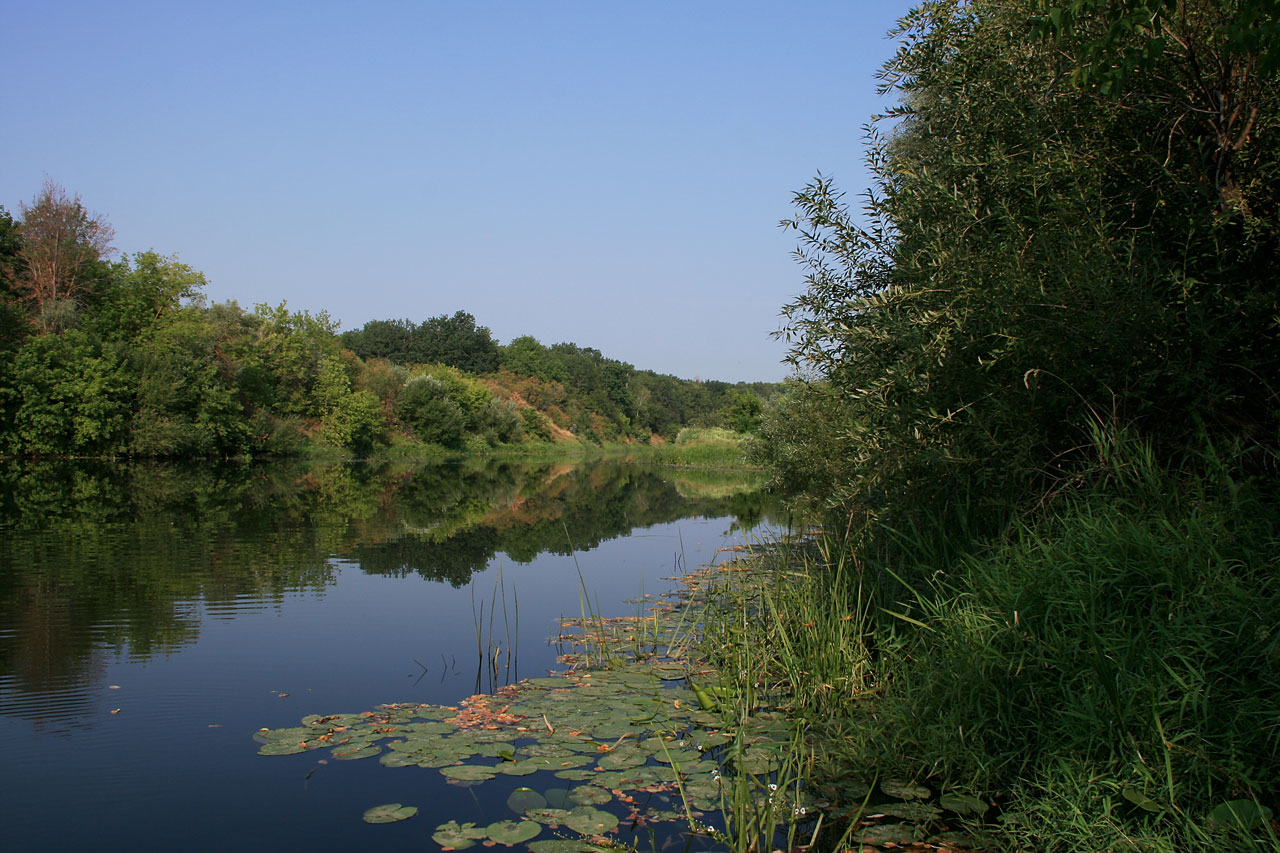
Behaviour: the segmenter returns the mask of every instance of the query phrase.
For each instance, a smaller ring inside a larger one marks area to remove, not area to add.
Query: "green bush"
[[[454,400],[446,383],[434,376],[418,375],[409,379],[400,392],[396,408],[399,419],[411,428],[416,436],[422,441],[449,447],[460,446],[467,422],[467,417],[461,406]]]
[[[133,390],[123,363],[113,349],[105,349],[86,334],[73,330],[64,333],[33,336],[17,353],[0,388],[0,399],[9,413],[12,429],[6,436],[8,452],[24,455],[86,455],[119,453],[125,449],[126,429]]]

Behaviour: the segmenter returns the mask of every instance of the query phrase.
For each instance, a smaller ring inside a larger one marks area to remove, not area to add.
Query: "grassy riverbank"
[[[927,786],[940,812],[922,811],[911,832],[922,841],[938,830],[942,819],[964,817],[972,842],[984,850],[1273,850],[1280,847],[1274,816],[1280,767],[1274,698],[1280,691],[1277,571],[1280,567],[1280,520],[1266,481],[1237,478],[1240,460],[1209,452],[1181,470],[1161,469],[1142,442],[1121,440],[1098,448],[1103,469],[1092,486],[1055,498],[1045,511],[1011,522],[1000,536],[958,543],[955,523],[895,533],[880,554],[855,553],[828,538],[762,555],[776,576],[751,605],[707,637],[720,671],[740,674],[734,690],[766,704],[787,706],[808,731],[808,749],[816,758],[811,784],[831,797],[836,815],[857,809],[867,788],[889,777]],[[951,507],[956,519],[972,508]]]
[[[748,461],[745,450],[748,434],[718,427],[697,428],[687,427],[680,431],[672,441],[659,443],[619,442],[596,443],[575,440],[555,441],[537,441],[491,447],[481,443],[459,450],[408,440],[393,443],[381,456],[394,460],[439,461],[473,458],[554,459],[583,457],[602,458],[626,457],[666,465],[695,468],[741,469],[760,467]],[[324,448],[315,452],[312,456],[337,458],[343,455],[338,448]]]

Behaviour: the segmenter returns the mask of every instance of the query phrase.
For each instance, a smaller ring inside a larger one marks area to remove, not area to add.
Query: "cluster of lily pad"
[[[824,802],[769,784],[791,741],[791,730],[783,714],[758,708],[748,715],[727,719],[720,706],[712,672],[678,652],[686,626],[674,606],[661,601],[647,617],[569,620],[562,643],[590,647],[587,653],[563,654],[564,673],[524,681],[447,706],[407,703],[382,705],[368,712],[304,716],[300,726],[256,732],[261,755],[287,755],[326,750],[329,758],[340,761],[376,758],[387,767],[433,769],[453,785],[474,786],[499,777],[549,774],[559,781],[541,790],[519,787],[506,802],[517,817],[482,825],[450,821],[437,827],[432,838],[445,849],[463,849],[477,844],[526,845],[536,853],[598,850],[623,821],[634,826],[678,819],[715,834],[702,817],[730,808],[723,789],[726,775],[750,776],[759,783],[761,801],[798,822],[815,819]],[[953,794],[931,803],[928,789],[908,784],[881,783],[880,790],[890,800],[861,811],[863,827],[854,839],[871,844],[917,842],[944,812],[979,815],[988,808],[981,800]],[[394,803],[371,807],[363,817],[369,823],[395,822],[415,816],[417,808]],[[839,793],[832,800],[865,802],[863,790]],[[574,838],[535,838],[566,831],[577,833]]]
[[[608,668],[588,669],[586,655],[567,654],[560,659],[571,668],[559,675],[530,679],[447,706],[407,703],[383,705],[368,712],[304,716],[300,726],[256,732],[261,755],[287,755],[326,750],[330,759],[342,761],[377,757],[384,766],[434,769],[454,785],[476,785],[498,777],[548,773],[571,787],[543,790],[519,789],[507,803],[521,818],[480,826],[452,821],[439,827],[433,837],[443,848],[462,849],[480,841],[510,845],[535,839],[545,828],[570,830],[590,839],[616,830],[620,817],[599,807],[610,805],[620,810],[630,824],[693,818],[722,810],[721,783],[723,773],[767,774],[777,767],[780,751],[788,740],[785,719],[762,712],[729,729],[723,716],[687,685],[691,667],[666,645],[641,651],[635,640],[638,623],[655,632],[670,631],[675,620],[667,613],[634,620],[590,620],[565,625],[578,633],[560,638],[574,644],[589,638],[598,653],[605,643]],[[372,808],[364,815],[367,822],[388,822],[412,817],[416,810],[396,803]],[[640,804],[644,794],[671,794],[652,808]],[[532,849],[550,853],[549,839]]]

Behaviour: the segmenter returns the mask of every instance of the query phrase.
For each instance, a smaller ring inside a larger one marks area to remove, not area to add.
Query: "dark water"
[[[318,763],[315,754],[261,757],[250,735],[260,728],[296,725],[305,714],[364,711],[386,702],[453,703],[511,678],[545,674],[555,664],[558,617],[578,615],[583,586],[604,616],[635,613],[628,600],[669,589],[673,573],[713,561],[721,547],[740,543],[769,519],[766,499],[735,475],[668,471],[631,464],[491,464],[474,466],[99,467],[65,463],[0,469],[0,850],[139,849],[363,849],[389,844],[438,849],[430,834],[444,820],[487,822],[510,817],[502,781],[471,788],[449,785],[436,770],[382,767],[375,759]],[[418,805],[423,812],[402,824],[371,826],[360,821],[364,809],[387,801]],[[486,649],[501,648],[498,670],[479,661],[477,631]]]

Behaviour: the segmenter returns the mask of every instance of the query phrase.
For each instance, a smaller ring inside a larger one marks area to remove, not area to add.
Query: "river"
[[[592,610],[605,616],[635,614],[638,598],[670,590],[673,575],[717,560],[719,552],[770,527],[770,504],[750,476],[611,462],[488,463],[452,465],[358,464],[185,465],[11,464],[0,468],[0,778],[0,847],[5,850],[270,849],[347,850],[386,844],[438,849],[430,835],[445,820],[488,822],[504,816],[506,790],[451,784],[434,770],[387,768],[374,761],[324,761],[312,755],[261,757],[251,736],[260,729],[293,726],[305,715],[358,712],[391,702],[454,704],[468,696],[555,668],[560,617],[579,615],[584,592]],[[374,827],[360,820],[365,808],[387,802],[414,803],[422,811],[412,820]]]

